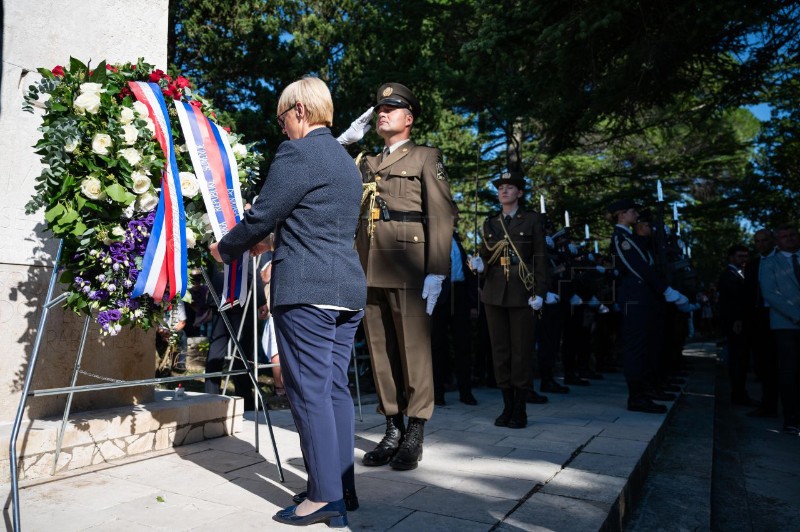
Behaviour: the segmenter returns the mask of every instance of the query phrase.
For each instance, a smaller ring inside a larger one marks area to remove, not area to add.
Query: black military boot
[[[505,389],[501,389],[504,403],[504,408],[500,416],[496,418],[495,423],[494,421],[495,426],[507,427],[513,413],[513,408],[514,394],[513,389]]]
[[[417,418],[409,418],[408,425],[399,449],[391,460],[390,465],[393,469],[400,470],[412,470],[418,467],[418,463],[422,458],[423,449],[424,427],[425,420]]]
[[[395,455],[400,447],[400,444],[406,431],[404,424],[404,419],[402,414],[386,417],[386,431],[384,437],[378,444],[375,449],[365,454],[361,462],[366,466],[382,466],[388,464]]]
[[[513,391],[514,396],[513,403],[513,412],[507,426],[514,429],[523,428],[527,427],[526,399],[527,391],[520,388],[515,388]]]

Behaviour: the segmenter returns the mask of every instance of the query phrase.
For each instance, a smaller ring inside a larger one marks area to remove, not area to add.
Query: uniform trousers
[[[756,371],[761,381],[762,389],[761,407],[766,410],[777,411],[779,391],[779,358],[769,320],[769,308],[758,308],[755,312],[751,320],[746,323],[746,329]]]
[[[364,323],[379,403],[378,411],[386,416],[392,416],[401,413],[411,417],[429,420],[433,412],[434,391],[430,336],[431,320],[426,311],[426,302],[421,296],[421,289],[383,288],[369,287],[367,291],[367,305],[365,309]]]
[[[585,305],[568,305],[564,317],[563,354],[563,363],[565,376],[573,377],[589,369],[591,352],[591,314]]]
[[[620,331],[620,338],[623,348],[623,368],[629,391],[630,396],[638,396],[645,392],[647,387],[651,382],[655,373],[659,333],[658,304],[646,304],[629,302],[622,305],[622,311]]]
[[[535,328],[536,320],[535,315],[530,307],[508,307],[485,304],[485,311],[491,340],[495,379],[498,388],[530,388],[531,362],[534,350]]]
[[[562,312],[560,303],[543,305],[540,323],[536,330],[537,343],[539,347],[538,356],[538,363],[540,378],[544,381],[549,381],[554,379],[555,371],[555,366],[561,342],[562,326]]]
[[[459,392],[464,393],[471,391],[472,345],[470,321],[469,288],[466,282],[460,281],[445,285],[432,315],[432,326],[431,337],[433,364],[434,388],[436,393],[443,393],[450,376],[450,339],[452,334],[452,343],[454,351],[454,369]]]
[[[354,491],[354,408],[348,385],[348,369],[355,333],[363,315],[362,311],[343,311],[317,308],[311,305],[285,305],[273,309],[283,378],[293,417],[300,439],[300,444],[308,475],[308,499],[317,502],[331,502],[343,498],[343,487]]]
[[[785,424],[796,426],[800,425],[800,330],[782,329],[772,329],[779,356],[780,372],[780,392]]]

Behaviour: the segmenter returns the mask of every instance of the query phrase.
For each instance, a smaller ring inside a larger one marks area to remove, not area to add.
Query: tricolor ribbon
[[[197,108],[188,103],[176,100],[174,103],[193,166],[210,220],[215,239],[219,241],[240,221],[243,208],[236,161],[228,140],[227,134],[217,125],[211,121]],[[224,282],[222,300],[225,304],[243,303],[245,298],[242,296],[248,273],[249,253],[246,252],[243,256],[224,267]]]
[[[135,97],[147,107],[149,117],[155,125],[155,136],[167,160],[162,176],[160,197],[152,230],[143,259],[143,264],[132,293],[132,297],[137,297],[143,294],[150,294],[156,302],[162,301],[168,285],[170,301],[178,293],[183,297],[187,286],[187,268],[184,211],[179,176],[171,133],[171,127],[165,102],[159,85],[155,83],[139,82],[128,82]]]

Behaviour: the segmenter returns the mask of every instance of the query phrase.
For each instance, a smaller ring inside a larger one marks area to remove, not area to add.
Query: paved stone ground
[[[592,387],[573,387],[570,395],[550,395],[549,405],[529,405],[529,427],[519,430],[494,427],[493,420],[502,408],[499,390],[475,389],[479,406],[464,406],[450,393],[448,407],[438,407],[426,428],[424,458],[419,469],[409,472],[361,466],[361,457],[383,436],[384,418],[374,413],[374,405],[365,405],[363,422],[357,419],[356,464],[357,488],[362,508],[349,514],[351,530],[436,531],[586,530],[619,529],[644,478],[669,415],[630,413],[625,408],[626,388],[621,374],[607,374],[604,381],[593,381]],[[238,435],[185,446],[164,453],[71,476],[24,484],[20,494],[23,531],[51,531],[232,530],[279,530],[285,528],[270,519],[277,509],[291,504],[291,495],[305,488],[305,474],[297,437],[288,411],[270,412],[286,482],[279,482],[266,426],[262,418],[260,426],[260,453],[253,448],[255,424],[251,412]],[[325,529],[320,523],[311,529]]]

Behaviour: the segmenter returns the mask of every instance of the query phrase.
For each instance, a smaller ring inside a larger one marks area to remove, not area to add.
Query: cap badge
[[[628,251],[631,249],[631,245],[627,241],[623,241],[620,245],[623,250]]]
[[[382,93],[382,94],[383,97],[387,97],[391,95],[393,92],[393,88],[391,87],[386,87]]]
[[[508,172],[506,172],[502,174],[501,178],[504,179],[509,179],[511,178],[511,174]]]

